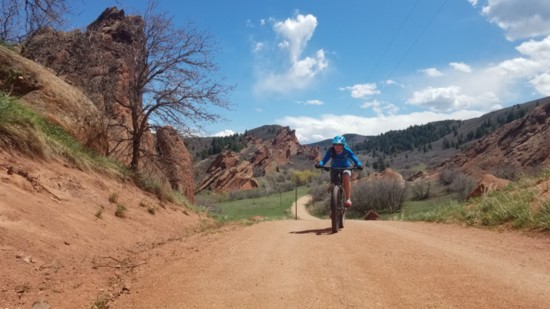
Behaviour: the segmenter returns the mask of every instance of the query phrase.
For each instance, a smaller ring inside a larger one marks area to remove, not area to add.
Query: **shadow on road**
[[[329,226],[328,228],[320,229],[314,229],[299,231],[295,231],[289,232],[292,234],[305,234],[314,233],[317,235],[323,235],[332,234],[332,230]]]

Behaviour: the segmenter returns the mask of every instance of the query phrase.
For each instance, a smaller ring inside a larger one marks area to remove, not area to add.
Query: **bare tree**
[[[137,52],[142,53],[144,57],[134,56],[136,62],[133,83],[130,87],[131,94],[128,101],[117,101],[121,105],[129,110],[131,115],[131,127],[124,127],[131,141],[131,161],[130,166],[132,170],[138,171],[140,158],[147,154],[142,145],[145,134],[156,127],[164,125],[172,125],[181,132],[189,132],[193,130],[202,129],[202,123],[217,121],[220,117],[211,110],[212,107],[229,108],[229,103],[224,97],[233,87],[222,84],[223,80],[214,78],[214,74],[218,69],[212,59],[213,53],[217,50],[210,34],[196,29],[192,23],[188,23],[183,29],[176,28],[171,17],[164,13],[156,13],[156,3],[151,2],[143,16],[144,24],[145,40],[143,50]]]
[[[2,5],[0,13],[0,40],[6,42],[20,42],[26,38],[29,34],[42,27],[52,26],[53,27],[62,26],[64,22],[64,17],[68,10],[65,0],[0,0]]]

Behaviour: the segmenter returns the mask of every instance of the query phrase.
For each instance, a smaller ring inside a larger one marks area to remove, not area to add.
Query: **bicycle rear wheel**
[[[333,188],[331,196],[331,221],[332,231],[333,233],[337,233],[339,229],[339,226],[341,222],[340,212],[338,210],[338,204],[341,203],[341,195],[339,186],[335,185]]]

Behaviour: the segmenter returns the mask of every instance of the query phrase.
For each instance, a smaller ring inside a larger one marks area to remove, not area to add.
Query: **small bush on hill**
[[[392,213],[400,211],[406,198],[406,188],[399,182],[395,180],[374,180],[367,182],[363,182],[353,185],[352,190],[353,207],[350,209],[350,213],[356,216],[363,216],[368,210],[373,210],[379,213]]]

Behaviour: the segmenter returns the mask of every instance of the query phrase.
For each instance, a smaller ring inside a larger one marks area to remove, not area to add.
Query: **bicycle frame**
[[[345,208],[344,206],[345,194],[344,190],[342,186],[342,178],[344,170],[355,170],[356,167],[345,168],[327,167],[321,167],[326,171],[337,171],[337,177],[333,177],[332,172],[331,173],[331,210],[331,225],[333,233],[337,233],[340,229],[344,227],[345,215]]]

